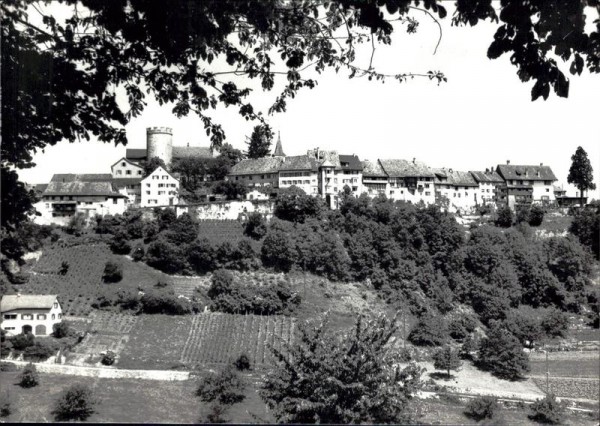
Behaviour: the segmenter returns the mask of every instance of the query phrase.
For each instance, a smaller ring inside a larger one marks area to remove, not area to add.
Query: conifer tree
[[[580,145],[574,154],[571,158],[572,162],[567,179],[568,183],[575,185],[580,190],[581,204],[582,208],[584,204],[584,191],[590,190],[594,190],[596,187],[593,176],[593,169],[586,152]]]
[[[270,126],[266,125],[256,125],[247,143],[248,147],[247,153],[247,157],[251,159],[263,158],[269,156],[271,144],[273,138],[273,134]]]

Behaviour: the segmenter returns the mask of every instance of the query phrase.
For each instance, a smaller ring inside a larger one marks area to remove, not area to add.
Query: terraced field
[[[244,235],[243,236],[244,227],[243,223],[237,220],[212,220],[209,219],[205,220],[199,220],[199,238],[207,238],[212,243],[216,245],[222,244],[224,242],[229,242],[233,245],[237,245],[239,241],[243,239]]]

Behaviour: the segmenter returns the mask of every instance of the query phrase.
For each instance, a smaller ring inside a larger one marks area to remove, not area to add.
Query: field
[[[116,366],[120,368],[149,369],[194,368],[198,366],[211,366],[230,362],[236,356],[243,352],[249,356],[252,364],[258,368],[267,366],[274,363],[267,346],[281,347],[281,339],[289,342],[293,337],[294,319],[287,317],[265,317],[250,315],[235,315],[216,313],[206,313],[193,316],[174,317],[162,315],[141,315],[128,335],[128,340],[120,352]]]
[[[244,229],[244,224],[237,220],[214,220],[209,219],[205,220],[199,220],[199,238],[206,238],[214,245],[219,245],[225,242],[229,242],[235,247],[244,237],[243,233]]]
[[[137,290],[151,287],[160,280],[170,282],[168,276],[143,264],[134,262],[126,257],[113,255],[106,244],[101,243],[92,245],[78,245],[66,247],[55,244],[45,248],[41,258],[36,262],[31,263],[27,269],[30,274],[29,282],[18,287],[19,291],[26,294],[58,294],[64,314],[74,316],[88,316],[92,310],[92,304],[102,295],[114,294],[120,289],[128,288]],[[102,277],[105,265],[108,260],[117,261],[123,265],[123,278],[119,283],[107,284],[102,281]],[[63,262],[68,262],[69,268],[65,275],[60,275],[59,270]]]
[[[548,368],[551,377],[569,377],[600,378],[600,355],[596,352],[549,352],[548,357]],[[545,355],[537,353],[530,356],[530,364],[531,368],[530,375],[546,375],[546,364]]]

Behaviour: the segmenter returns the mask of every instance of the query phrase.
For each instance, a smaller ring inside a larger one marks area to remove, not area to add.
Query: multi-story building
[[[9,336],[20,334],[32,334],[36,336],[45,336],[53,333],[53,326],[62,321],[62,310],[56,295],[25,295],[18,294],[14,295],[3,295],[0,304],[1,328],[6,331]]]
[[[111,166],[112,183],[120,193],[126,196],[129,204],[140,204],[141,200],[141,181],[145,170],[138,164],[123,157]]]
[[[467,172],[458,171],[451,169],[440,168],[442,169],[434,169],[435,179],[435,190],[436,202],[443,204],[447,203],[450,210],[469,210],[474,208],[479,203],[478,196],[480,195],[479,186],[471,174]]]
[[[517,208],[521,205],[529,205],[533,203],[547,204],[554,203],[556,200],[554,193],[553,184],[557,180],[551,168],[542,164],[538,166],[530,165],[511,165],[508,160],[506,165],[498,165],[496,171],[501,176],[504,181],[503,185],[499,186],[498,202],[507,205],[513,209]]]
[[[368,160],[362,161],[363,169],[362,175],[363,181],[363,192],[365,192],[371,197],[375,197],[381,195],[387,196],[389,192],[389,184],[387,175],[381,166],[379,160],[372,162]]]
[[[41,200],[34,206],[41,215],[34,218],[37,223],[51,223],[64,224],[73,216],[78,213],[82,213],[89,218],[97,215],[116,214],[121,214],[125,211],[127,197],[117,191],[112,182],[112,176],[108,174],[55,174],[41,195]]]
[[[297,156],[287,156],[279,167],[278,174],[278,188],[287,188],[295,186],[301,189],[307,194],[312,195],[316,195],[320,194],[318,170],[319,172],[319,165],[317,160],[307,155],[301,155]]]
[[[435,203],[435,176],[431,168],[425,164],[415,159],[411,161],[400,159],[389,159],[383,160],[379,159],[381,166],[388,177],[390,187],[387,195],[390,199],[407,202],[415,204],[422,202],[428,205]]]
[[[339,154],[339,159],[341,170],[340,176],[342,191],[346,186],[357,196],[363,192],[363,166],[357,155],[343,155]]]
[[[479,186],[479,195],[478,204],[484,205],[496,202],[497,197],[498,187],[504,184],[504,181],[498,173],[492,169],[487,169],[483,172],[477,171],[470,171],[471,174]]]
[[[171,206],[179,204],[178,193],[179,195],[179,179],[175,176],[159,166],[141,181],[141,207],[167,206]]]
[[[279,170],[284,161],[284,157],[265,157],[257,159],[245,159],[234,165],[231,169],[228,176],[228,180],[241,183],[249,187],[266,187],[268,186],[277,188],[279,185]]]

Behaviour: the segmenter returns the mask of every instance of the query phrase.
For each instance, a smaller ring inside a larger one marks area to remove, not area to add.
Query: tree
[[[446,342],[448,333],[446,324],[442,317],[431,313],[427,313],[420,318],[418,322],[413,328],[409,334],[408,339],[410,341],[416,345],[423,346],[441,346]]]
[[[203,238],[197,240],[189,246],[187,253],[187,257],[190,265],[197,273],[202,274],[212,271],[216,268],[217,261],[215,249],[207,238]]]
[[[507,206],[499,208],[497,212],[497,216],[495,221],[495,225],[499,227],[508,228],[512,225],[513,219],[513,211]]]
[[[72,216],[69,221],[65,229],[68,234],[72,234],[77,236],[81,235],[86,225],[86,219],[84,214],[79,212]]]
[[[123,269],[121,264],[113,261],[106,262],[102,278],[105,283],[113,283],[121,281],[123,276]]]
[[[279,423],[407,423],[409,419],[407,410],[408,404],[420,387],[420,376],[423,370],[412,364],[402,370],[397,364],[397,356],[390,347],[390,340],[399,332],[396,319],[390,320],[382,316],[372,319],[359,316],[352,330],[342,334],[327,331],[327,318],[316,326],[303,325],[300,329],[299,338],[291,345],[285,344],[283,350],[271,348],[277,360],[278,367],[267,375],[260,395],[272,410]]]
[[[586,208],[575,215],[569,229],[569,232],[576,236],[581,244],[591,249],[594,254],[596,259],[600,259],[600,238],[597,237],[600,235],[600,208]]]
[[[575,154],[571,158],[572,162],[567,179],[567,182],[576,186],[580,192],[581,202],[580,204],[583,209],[584,205],[584,191],[593,190],[596,188],[594,181],[592,166],[586,152],[580,145],[576,150]]]
[[[208,402],[218,401],[220,404],[229,405],[241,402],[245,399],[245,383],[233,366],[229,365],[216,374],[210,374],[201,381],[196,392],[203,402]]]
[[[165,163],[161,158],[157,157],[153,157],[143,162],[144,173],[144,177],[148,176],[149,175],[153,172],[159,167],[161,167],[166,170],[168,170],[168,169]]]
[[[179,246],[167,241],[161,237],[150,244],[146,253],[146,263],[150,266],[154,267],[166,273],[172,274],[185,273],[189,268],[189,264],[185,255],[182,247]]]
[[[53,336],[56,338],[63,338],[71,334],[71,328],[68,322],[64,320],[60,322],[53,325]]]
[[[245,225],[244,232],[245,235],[256,240],[259,240],[266,235],[267,231],[266,222],[262,214],[257,212],[253,212],[248,215],[248,219]]]
[[[52,413],[57,421],[79,420],[82,421],[86,419],[92,414],[94,414],[96,402],[93,396],[92,390],[86,385],[77,383],[71,386],[60,395],[56,402]]]
[[[530,407],[531,413],[528,417],[536,422],[554,424],[561,424],[565,408],[565,404],[558,401],[557,400],[554,394],[547,394],[544,398],[536,400]]]
[[[477,421],[488,419],[492,419],[495,413],[498,409],[498,403],[496,398],[489,396],[483,396],[472,399],[467,405],[465,411],[465,415]]]
[[[244,197],[248,191],[248,188],[243,184],[238,182],[232,181],[219,181],[213,188],[213,192],[216,194],[220,194],[225,195],[227,200],[236,200]]]
[[[278,271],[289,272],[295,263],[296,259],[295,247],[288,233],[280,230],[270,230],[267,234],[263,242],[261,250],[261,257],[263,264],[267,267],[272,267]]]
[[[534,204],[531,208],[530,212],[529,213],[529,217],[528,222],[530,226],[535,226],[535,227],[539,226],[543,223],[544,215],[545,213],[543,208],[538,204]]]
[[[434,368],[437,370],[445,370],[447,373],[448,380],[451,377],[450,370],[458,371],[462,364],[457,352],[448,345],[441,348],[433,354]]]
[[[233,147],[230,143],[223,143],[219,149],[220,156],[228,160],[230,167],[240,162],[244,157],[244,155],[242,151]]]
[[[281,191],[276,201],[275,206],[274,214],[277,218],[293,222],[303,223],[310,218],[318,218],[324,210],[324,205],[321,198],[308,195],[301,189],[295,186],[291,187]]]
[[[270,149],[273,137],[273,133],[269,125],[258,125],[255,126],[251,135],[247,142],[248,147],[246,156],[251,159],[255,159],[265,157],[270,155]]]
[[[513,380],[520,379],[529,369],[529,362],[528,357],[518,339],[507,330],[497,324],[493,324],[489,330],[487,337],[483,339],[480,345],[479,360],[479,366],[499,377],[504,379]]]
[[[36,368],[33,363],[28,363],[24,368],[19,378],[19,385],[24,388],[29,388],[37,386],[39,383],[39,376]]]

